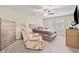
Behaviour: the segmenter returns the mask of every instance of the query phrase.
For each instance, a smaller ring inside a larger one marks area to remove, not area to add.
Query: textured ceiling
[[[10,6],[5,5],[0,7],[6,7],[10,8],[15,9],[24,13],[36,16],[40,16],[36,14],[39,14],[39,12],[37,12],[33,11],[36,10],[43,9],[41,8],[48,6],[46,5],[8,5]],[[66,14],[73,13],[74,7],[76,6],[70,5],[52,5],[52,7],[54,14],[53,16],[59,15],[63,14],[61,15]],[[41,15],[41,17],[45,17],[43,16]]]

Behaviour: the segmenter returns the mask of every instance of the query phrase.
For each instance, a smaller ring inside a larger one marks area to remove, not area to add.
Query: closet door
[[[15,22],[3,20],[1,22],[1,47],[2,49],[10,45],[14,42],[15,42]]]

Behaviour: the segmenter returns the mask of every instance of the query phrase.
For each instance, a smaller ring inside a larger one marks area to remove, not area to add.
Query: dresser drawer
[[[74,31],[76,30],[67,30],[67,35],[77,35],[79,31],[79,30]]]

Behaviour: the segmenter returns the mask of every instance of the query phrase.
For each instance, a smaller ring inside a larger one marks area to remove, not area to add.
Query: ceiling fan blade
[[[42,12],[44,10],[40,9],[35,9],[34,12]]]

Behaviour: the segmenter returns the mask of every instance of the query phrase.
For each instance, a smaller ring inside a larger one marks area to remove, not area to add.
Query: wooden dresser
[[[1,20],[0,18],[0,50],[4,48],[5,48],[10,45],[16,41],[15,38],[15,33],[16,35],[15,30],[15,22],[13,21],[5,20]]]
[[[79,49],[79,29],[67,29],[66,32],[66,45],[70,47],[77,48]]]

